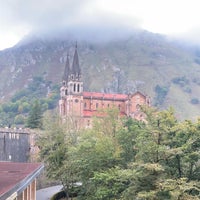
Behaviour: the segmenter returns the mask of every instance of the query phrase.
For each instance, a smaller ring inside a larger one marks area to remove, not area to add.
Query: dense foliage
[[[76,189],[76,199],[93,200],[113,200],[117,199],[126,200],[132,199],[141,200],[193,200],[200,199],[200,119],[195,122],[187,120],[180,122],[177,121],[172,108],[162,111],[151,108],[143,108],[143,110],[146,114],[146,121],[144,122],[119,118],[117,110],[109,110],[106,118],[94,119],[94,123],[93,128],[84,130],[76,130],[73,126],[73,119],[68,119],[66,125],[61,125],[58,118],[53,118],[49,117],[45,126],[45,130],[39,137],[38,143],[41,148],[41,159],[45,162],[48,175],[51,179],[61,180],[67,192]]]
[[[156,95],[155,98],[155,105],[158,106],[162,105],[169,91],[169,87],[168,86],[164,86],[156,85],[155,90]]]
[[[38,100],[36,100],[33,105],[30,111],[27,121],[26,127],[33,129],[39,128],[40,130],[42,127],[42,117],[43,119],[42,113],[41,106]]]
[[[0,126],[11,126],[20,125],[24,126],[26,124],[29,113],[33,108],[35,101],[37,100],[41,107],[41,109],[42,113],[47,110],[55,108],[58,102],[59,96],[59,87],[58,85],[54,85],[49,81],[45,80],[43,77],[37,76],[38,77],[33,77],[33,80],[31,80],[27,87],[21,90],[14,95],[10,101],[6,103],[2,103],[0,106]]]

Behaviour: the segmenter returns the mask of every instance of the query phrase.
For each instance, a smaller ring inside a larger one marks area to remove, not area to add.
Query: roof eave
[[[16,194],[17,196],[22,192],[23,192],[28,185],[39,175],[44,168],[44,166],[42,163],[33,173],[29,174],[26,178],[21,181],[8,191],[4,193],[0,196],[0,200],[4,200],[10,197],[11,196]]]

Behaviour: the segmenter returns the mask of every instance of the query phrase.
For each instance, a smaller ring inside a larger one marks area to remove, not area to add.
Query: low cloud
[[[3,9],[7,11],[3,15],[7,20],[7,25],[10,26],[17,24],[26,27],[33,33],[38,34],[44,34],[49,36],[54,35],[60,34],[61,35],[67,32],[74,35],[76,37],[81,39],[86,38],[92,38],[97,40],[102,39],[106,39],[114,37],[120,37],[129,33],[133,28],[138,27],[139,22],[135,19],[130,20],[123,16],[107,12],[107,13],[98,8],[97,1],[85,0],[31,0],[27,1],[23,0],[15,0],[13,1],[5,1],[0,9],[0,13]]]

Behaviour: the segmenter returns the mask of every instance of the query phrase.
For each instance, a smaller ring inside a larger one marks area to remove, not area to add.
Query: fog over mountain
[[[98,31],[97,40],[100,36],[104,38],[117,36],[129,32],[133,29],[141,28],[156,33],[161,33],[170,36],[183,38],[189,41],[199,42],[199,36],[200,25],[198,21],[199,15],[198,7],[199,3],[198,0],[187,1],[171,0],[166,1],[154,0],[149,1],[143,0],[66,0],[41,0],[31,0],[27,1],[21,0],[14,0],[10,1],[2,1],[0,8],[0,23],[1,27],[0,34],[0,49],[15,43],[25,35],[29,33],[54,35],[59,32],[65,30],[73,30],[73,35],[77,32],[78,37],[86,36],[92,38]]]
[[[0,71],[1,75],[0,84],[0,93],[2,102],[9,100],[14,94],[22,89],[26,88],[36,75],[55,84],[61,84],[61,78],[63,74],[66,57],[69,53],[71,63],[76,42],[78,43],[78,49],[80,64],[83,72],[84,90],[89,91],[124,93],[129,93],[138,90],[152,97],[152,104],[162,109],[170,106],[174,107],[179,118],[183,119],[188,117],[194,119],[199,115],[200,105],[200,79],[200,50],[196,47],[185,45],[181,42],[177,42],[163,35],[151,33],[137,28],[133,30],[126,27],[121,28],[114,23],[102,29],[98,26],[92,28],[88,26],[58,29],[52,32],[40,31],[29,34],[14,47],[0,52]]]

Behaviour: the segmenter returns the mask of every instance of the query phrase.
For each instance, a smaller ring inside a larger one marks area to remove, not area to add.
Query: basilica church
[[[134,118],[138,120],[144,120],[144,114],[140,110],[140,105],[145,105],[150,106],[150,98],[138,91],[132,94],[116,94],[84,91],[83,83],[82,78],[81,68],[79,64],[79,60],[77,48],[77,45],[76,45],[72,63],[70,66],[69,55],[67,58],[63,76],[62,79],[62,85],[60,89],[60,95],[61,97],[59,101],[59,112],[62,119],[66,120],[70,118],[74,120],[77,126],[82,127],[92,127],[92,121],[93,117],[103,117],[102,112],[98,112],[110,108],[116,108],[119,110],[120,116],[130,117]]]

